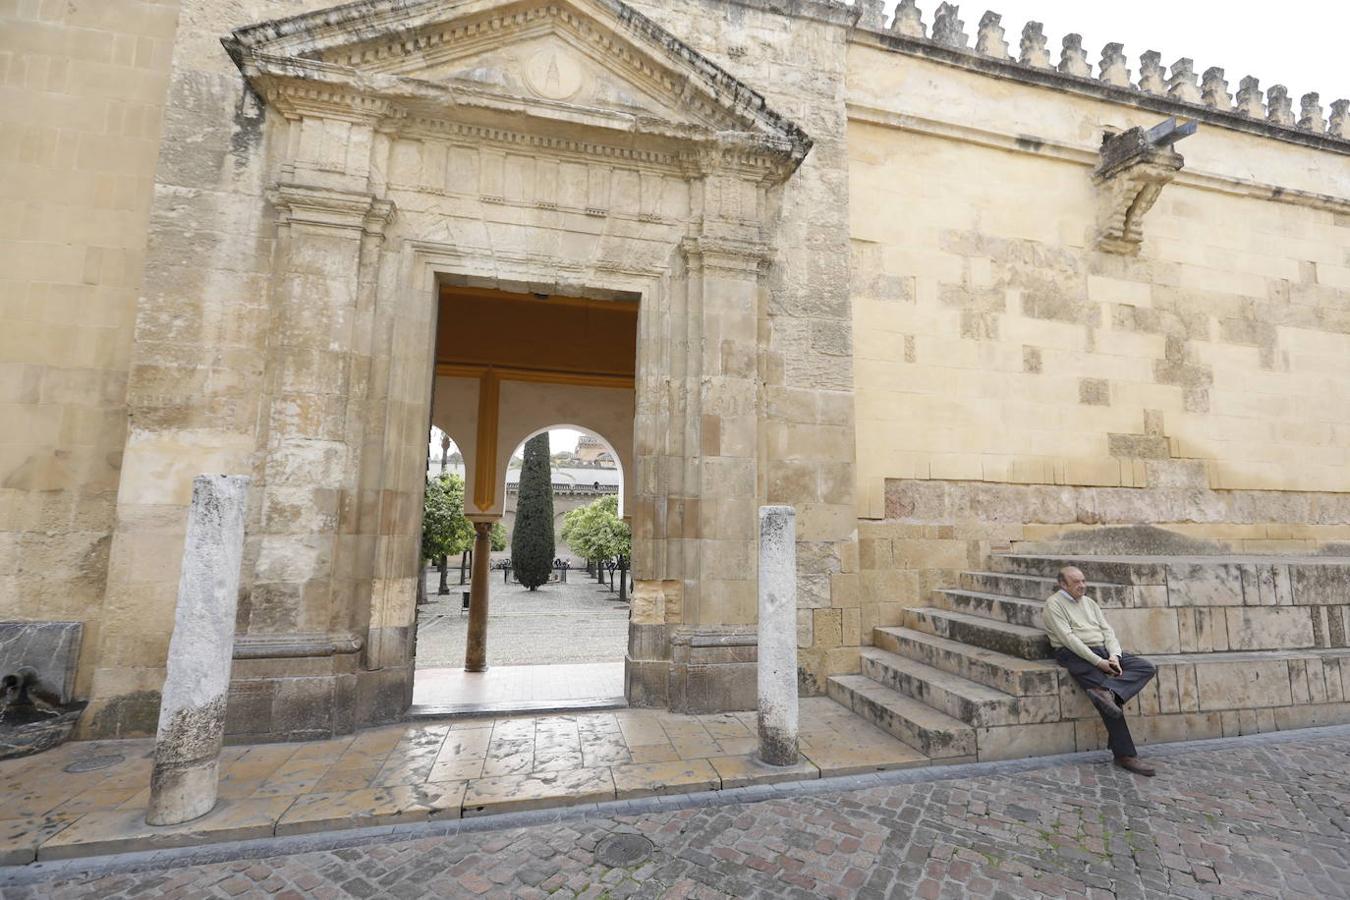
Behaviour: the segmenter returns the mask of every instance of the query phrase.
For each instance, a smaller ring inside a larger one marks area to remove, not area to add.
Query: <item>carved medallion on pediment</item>
[[[524,82],[536,96],[555,101],[565,101],[574,98],[582,88],[584,75],[581,67],[575,59],[563,53],[556,47],[545,47],[531,54],[523,65]]]

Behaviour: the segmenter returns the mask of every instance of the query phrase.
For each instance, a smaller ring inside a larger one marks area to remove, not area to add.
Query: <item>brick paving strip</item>
[[[1148,754],[1164,767],[1158,779],[1140,779],[1110,766],[1101,753],[905,770],[510,814],[46,863],[0,871],[0,893],[5,897],[452,897],[924,897],[1350,897],[1350,725],[1153,747]],[[648,856],[618,867],[597,862],[595,848],[614,834],[642,835],[653,843]]]

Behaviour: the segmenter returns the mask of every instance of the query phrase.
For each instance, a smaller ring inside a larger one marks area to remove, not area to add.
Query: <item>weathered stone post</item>
[[[465,672],[482,672],[487,670],[486,656],[487,646],[486,632],[490,589],[489,583],[490,541],[492,522],[476,521],[472,523],[475,530],[475,545],[473,550],[470,595],[470,604],[465,663]]]
[[[195,478],[184,547],[173,633],[170,642],[157,734],[147,824],[174,825],[208,814],[217,801],[218,759],[223,737],[243,550],[245,510],[250,479],[246,476],[202,475]]]
[[[795,521],[795,509],[787,506],[765,506],[760,508],[760,530],[758,584],[758,659],[757,670],[759,757],[766,763],[779,767],[798,763],[798,701],[797,678]]]

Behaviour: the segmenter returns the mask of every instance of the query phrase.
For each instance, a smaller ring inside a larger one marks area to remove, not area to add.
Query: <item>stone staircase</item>
[[[1159,676],[1127,709],[1137,742],[1202,738],[1350,721],[1350,559],[1339,557],[1124,557],[996,555],[986,570],[961,573],[958,587],[935,591],[929,606],[906,609],[899,625],[875,628],[870,647],[862,647],[860,673],[830,677],[828,695],[939,763],[1012,758],[1103,747],[1106,737],[1096,713],[1075,683],[1054,662],[1041,626],[1045,599],[1055,590],[1055,575],[1064,565],[1078,565],[1090,579],[1088,591],[1105,610],[1126,650],[1147,655],[1159,668]]]

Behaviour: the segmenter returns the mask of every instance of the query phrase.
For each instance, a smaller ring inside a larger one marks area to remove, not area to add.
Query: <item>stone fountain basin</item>
[[[65,742],[73,732],[88,701],[74,701],[64,705],[59,711],[48,712],[7,710],[0,722],[0,760],[25,756],[41,752]]]

